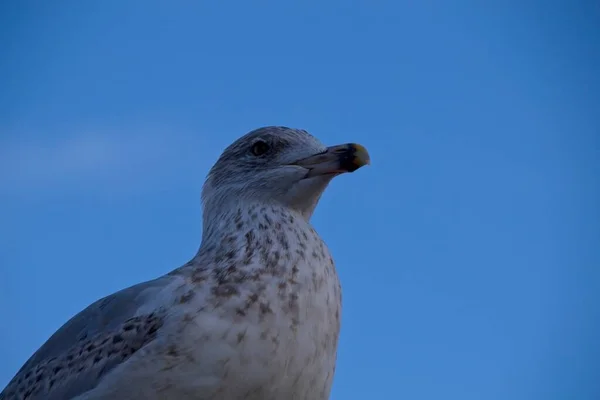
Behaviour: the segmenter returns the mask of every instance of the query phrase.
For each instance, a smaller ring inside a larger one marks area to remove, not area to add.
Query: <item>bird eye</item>
[[[253,144],[251,149],[252,153],[256,156],[260,156],[265,154],[269,149],[269,145],[265,142],[261,140],[259,140]]]

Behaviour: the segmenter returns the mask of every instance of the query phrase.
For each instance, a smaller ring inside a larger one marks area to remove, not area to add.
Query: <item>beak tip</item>
[[[360,144],[352,143],[351,146],[353,150],[353,158],[352,163],[355,167],[354,170],[355,170],[367,165],[371,165],[371,161],[370,156],[366,148]]]

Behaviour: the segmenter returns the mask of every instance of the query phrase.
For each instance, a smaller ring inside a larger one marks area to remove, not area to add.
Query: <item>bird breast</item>
[[[223,390],[256,392],[259,399],[280,398],[317,399],[328,398],[334,371],[340,325],[341,300],[340,285],[329,250],[316,232],[300,215],[273,207],[257,207],[236,212],[225,221],[232,229],[218,240],[204,244],[176,298],[173,316],[189,322],[169,325],[184,327],[181,332],[173,332],[181,337],[179,348],[173,354],[194,354],[189,363],[194,364],[202,376],[213,376]],[[207,266],[202,260],[217,260]],[[273,386],[271,382],[279,382],[280,386]]]

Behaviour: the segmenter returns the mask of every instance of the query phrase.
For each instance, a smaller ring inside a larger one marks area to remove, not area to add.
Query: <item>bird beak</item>
[[[370,157],[365,147],[359,144],[351,143],[328,147],[325,152],[308,157],[298,161],[295,164],[309,170],[306,178],[325,175],[336,175],[348,172],[353,172],[366,165],[370,164]]]

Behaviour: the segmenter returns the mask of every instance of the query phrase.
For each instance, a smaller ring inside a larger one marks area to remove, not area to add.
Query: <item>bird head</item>
[[[350,143],[327,147],[306,131],[284,127],[272,126],[256,129],[243,136],[226,148],[210,171],[203,187],[202,196],[205,214],[209,208],[230,206],[236,203],[247,203],[284,206],[297,212],[308,220],[314,211],[319,199],[329,183],[334,177],[347,172],[352,172],[371,162],[366,148],[358,144]]]

